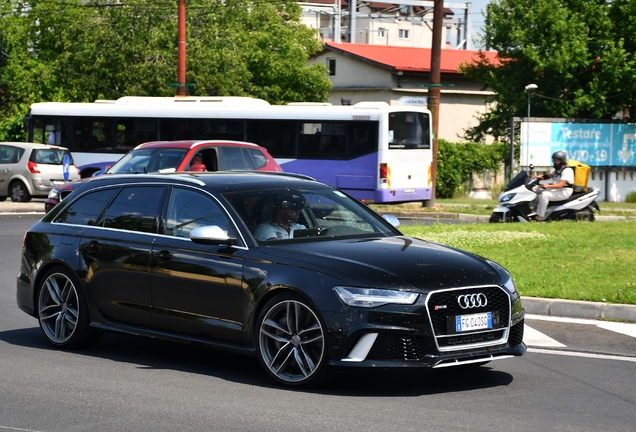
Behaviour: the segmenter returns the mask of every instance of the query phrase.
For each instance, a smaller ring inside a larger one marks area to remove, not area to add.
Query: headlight
[[[504,284],[504,288],[514,295],[517,295],[517,290],[513,280],[511,276]]]
[[[54,199],[58,201],[61,201],[61,196],[59,191],[55,188],[51,189],[48,195],[48,199]]]
[[[501,200],[502,203],[507,202],[508,202],[514,198],[516,194],[517,193],[510,193],[512,194],[508,194],[502,197]]]
[[[417,299],[419,295],[418,293],[390,290],[366,288],[359,288],[345,287],[337,286],[334,290],[342,302],[348,306],[352,306],[370,308],[381,306],[387,304],[413,304]]]
[[[509,292],[511,297],[511,301],[513,304],[517,302],[518,301],[520,297],[513,280],[511,276],[503,285],[505,289]]]

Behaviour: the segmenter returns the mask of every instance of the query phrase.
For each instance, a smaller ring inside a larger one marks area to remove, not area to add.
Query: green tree
[[[176,92],[177,72],[177,2],[173,0],[128,0],[121,2],[69,0],[0,0],[0,139],[24,139],[22,122],[30,104],[40,101],[92,101],[98,99],[114,99],[126,95],[149,96],[173,96]],[[187,3],[187,73],[188,93],[192,95],[227,95],[260,97],[272,103],[284,103],[294,101],[325,101],[331,85],[325,67],[319,64],[308,65],[308,58],[323,48],[316,32],[300,24],[300,9],[296,1],[282,0],[268,2],[237,0],[197,0]]]
[[[527,84],[534,83],[539,85],[532,102],[532,116],[538,117],[608,119],[632,105],[636,96],[636,43],[631,36],[636,29],[636,3],[632,0],[542,0],[493,0],[487,8],[482,46],[498,51],[500,62],[491,65],[483,59],[479,64],[467,66],[464,70],[467,76],[482,82],[494,91],[492,110],[481,116],[479,125],[466,131],[466,140],[482,141],[487,134],[499,139],[508,137],[511,117],[527,115],[527,95],[524,90]]]

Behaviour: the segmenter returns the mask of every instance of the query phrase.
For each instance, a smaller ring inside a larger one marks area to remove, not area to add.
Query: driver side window
[[[177,237],[189,238],[190,232],[198,227],[216,225],[228,233],[229,225],[229,220],[218,204],[208,196],[190,190],[175,188],[170,199],[167,217],[166,228],[166,234]]]

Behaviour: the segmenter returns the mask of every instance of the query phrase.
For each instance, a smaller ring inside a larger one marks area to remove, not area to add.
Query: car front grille
[[[497,286],[485,286],[436,291],[429,294],[427,301],[427,309],[437,344],[440,351],[453,351],[475,346],[485,346],[505,343],[509,333],[510,313],[510,298],[505,290]],[[465,333],[454,333],[452,324],[456,316],[493,312],[493,329],[469,331]],[[458,298],[463,295],[470,295],[472,294],[484,294],[488,302],[483,306],[477,306],[464,309],[459,305]]]

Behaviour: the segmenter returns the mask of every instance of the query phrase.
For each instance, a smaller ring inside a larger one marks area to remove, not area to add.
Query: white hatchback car
[[[0,201],[4,201],[9,196],[13,202],[29,202],[32,197],[46,198],[53,187],[75,180],[80,178],[79,170],[74,164],[72,156],[68,149],[64,147],[32,143],[8,142],[0,142]]]

